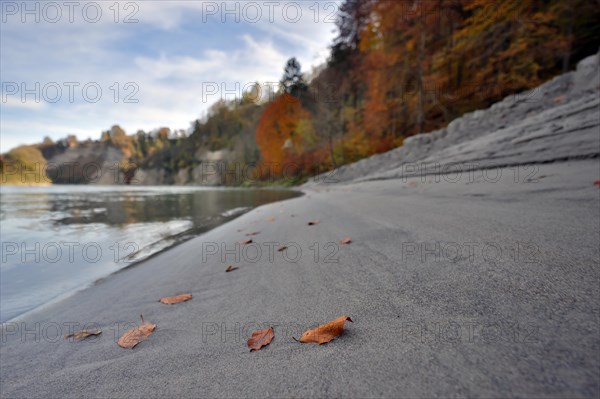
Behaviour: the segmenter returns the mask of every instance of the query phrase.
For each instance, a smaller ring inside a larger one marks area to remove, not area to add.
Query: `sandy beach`
[[[599,190],[592,182],[600,178],[597,160],[539,165],[537,182],[515,182],[512,169],[500,169],[502,179],[493,183],[481,178],[472,183],[465,174],[460,181],[403,179],[323,186],[306,189],[303,197],[266,205],[134,267],[126,269],[69,298],[4,327],[1,353],[2,397],[80,397],[239,397],[243,396],[306,397],[326,395],[333,397],[531,396],[590,397],[598,396],[598,250]],[[303,331],[345,314],[353,318],[341,337],[325,345],[295,343]],[[139,323],[139,315],[158,325],[153,335],[132,350],[120,348],[116,342],[125,329]],[[275,340],[259,352],[250,352],[245,343],[253,331],[274,326]],[[76,324],[102,328],[102,336],[81,341],[64,340],[61,335]],[[160,297],[190,292],[193,300],[175,305],[159,304]],[[252,244],[236,247],[235,243],[256,231]],[[287,259],[275,248],[287,244]],[[345,235],[353,239],[349,245],[338,244]],[[229,263],[240,268],[226,274]],[[268,248],[275,246],[271,261]],[[306,224],[318,218],[318,225]]]

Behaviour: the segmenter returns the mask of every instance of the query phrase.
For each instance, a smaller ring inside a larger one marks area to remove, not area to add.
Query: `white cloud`
[[[72,24],[24,24],[14,22],[2,25],[1,43],[3,55],[0,64],[3,81],[31,82],[77,82],[81,85],[94,81],[103,89],[103,98],[96,104],[77,99],[74,103],[48,104],[29,100],[23,104],[17,95],[2,105],[0,147],[2,152],[17,144],[38,142],[46,134],[56,139],[72,133],[83,139],[89,136],[95,139],[113,124],[119,124],[132,134],[138,129],[148,130],[161,126],[186,129],[190,122],[202,114],[217,98],[203,99],[203,84],[214,83],[229,90],[235,90],[253,82],[277,82],[281,76],[285,62],[294,55],[302,62],[304,72],[325,61],[333,35],[333,23],[323,23],[325,7],[321,8],[321,21],[315,24],[311,1],[302,3],[303,17],[296,23],[287,22],[280,11],[275,13],[275,20],[269,23],[266,11],[259,23],[220,23],[218,13],[210,31],[194,31],[195,27],[206,28],[202,12],[208,3],[220,6],[221,2],[138,2],[139,9],[135,16],[140,22],[135,24],[114,23],[109,8],[114,2],[102,3],[106,17],[96,24],[77,21]],[[136,104],[123,104],[124,85],[131,81],[140,89],[134,97],[140,101]],[[115,103],[112,88],[116,81],[122,97]],[[126,15],[124,5],[122,1],[120,19]],[[23,119],[23,110],[33,112]]]

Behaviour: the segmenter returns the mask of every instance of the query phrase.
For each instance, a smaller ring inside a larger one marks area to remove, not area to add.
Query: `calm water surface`
[[[0,322],[6,321],[51,301],[72,293],[115,271],[217,226],[257,206],[297,196],[296,192],[280,190],[225,189],[194,187],[56,186],[46,187],[0,187],[0,231],[1,235],[0,292]]]

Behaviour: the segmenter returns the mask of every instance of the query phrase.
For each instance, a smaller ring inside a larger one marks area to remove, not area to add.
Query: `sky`
[[[336,34],[335,17],[339,1],[103,1],[3,1],[0,31],[0,79],[2,83],[0,109],[0,152],[4,153],[18,145],[38,143],[46,136],[56,140],[73,133],[80,139],[99,139],[101,132],[118,123],[130,135],[140,129],[150,131],[157,128],[186,129],[217,100],[238,98],[257,80],[266,89],[265,83],[280,81],[286,60],[296,56],[305,73],[326,61],[332,41]]]

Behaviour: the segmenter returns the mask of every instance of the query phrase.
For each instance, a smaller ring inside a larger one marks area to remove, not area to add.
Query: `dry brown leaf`
[[[345,237],[341,240],[340,239],[340,244],[342,244],[342,245],[351,243],[352,241],[351,237],[347,236]]]
[[[91,336],[97,336],[101,334],[103,332],[99,329],[93,330],[89,330],[85,329],[69,334],[65,335],[64,338],[67,339],[72,337],[78,340],[82,340]]]
[[[191,299],[192,299],[192,294],[188,293],[179,295],[161,298],[160,301],[162,303],[171,305],[174,304],[187,301]]]
[[[267,222],[272,222],[276,220],[274,217],[270,217],[263,219]]]
[[[238,267],[234,267],[231,265],[229,265],[226,270],[226,272],[231,272],[238,269]]]
[[[254,236],[259,234],[261,232],[256,231],[256,232],[247,233],[246,236]]]
[[[156,327],[156,324],[149,323],[144,321],[142,316],[140,315],[142,322],[142,324],[127,331],[120,337],[118,341],[118,345],[124,348],[128,349],[132,349],[138,344],[146,338],[152,334]]]
[[[267,345],[273,340],[274,336],[274,332],[272,327],[269,328],[253,332],[251,338],[247,340],[247,344],[251,351],[254,350],[258,350]]]
[[[252,239],[249,239],[245,240],[240,240],[239,243],[240,244],[244,245],[252,243],[253,241]]]
[[[278,249],[279,252],[281,252],[287,249],[287,246],[280,246]]]
[[[308,222],[308,225],[316,225],[320,223],[320,220],[312,220]]]
[[[344,324],[346,320],[352,322],[351,318],[347,316],[341,316],[334,320],[310,330],[307,330],[298,341],[302,343],[316,343],[321,344],[329,342],[335,338],[342,334],[344,328]]]

